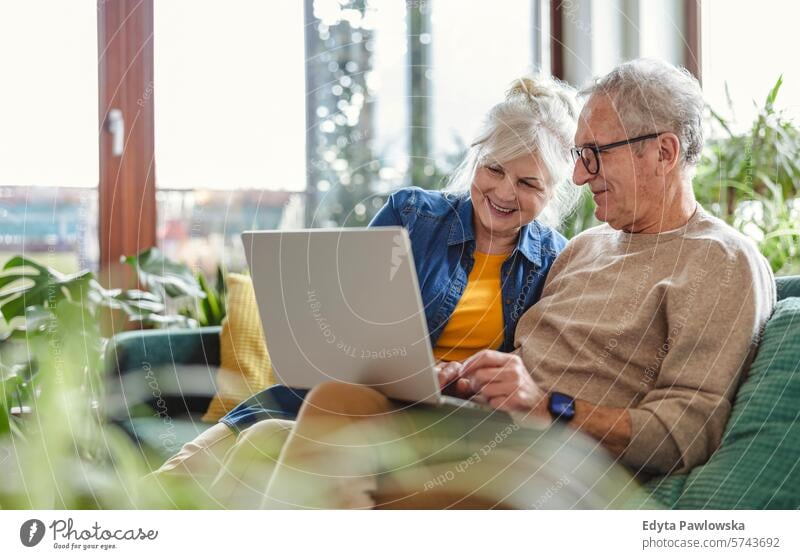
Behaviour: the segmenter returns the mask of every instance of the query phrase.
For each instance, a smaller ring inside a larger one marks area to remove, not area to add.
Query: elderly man
[[[703,102],[698,83],[686,72],[654,60],[638,60],[621,65],[588,89],[576,136],[574,183],[589,186],[596,204],[596,217],[606,223],[574,237],[551,271],[542,300],[519,322],[516,341],[523,364],[507,359],[508,378],[518,378],[533,396],[527,400],[509,396],[510,405],[541,407],[542,393],[562,393],[574,398],[574,425],[599,440],[633,470],[660,474],[686,471],[706,461],[719,444],[738,384],[753,355],[761,331],[775,304],[774,280],[770,268],[753,243],[721,221],[705,213],[695,200],[691,180],[703,146],[702,120]]]
[[[419,506],[429,484],[439,485],[469,468],[473,475],[460,489],[513,476],[503,492],[536,477],[533,470],[521,476],[519,464],[542,464],[542,460],[518,462],[519,456],[557,454],[570,445],[569,438],[548,446],[540,422],[559,421],[597,441],[634,474],[645,476],[687,471],[705,462],[719,445],[738,384],[752,357],[762,328],[775,305],[774,281],[771,270],[752,242],[699,207],[692,190],[692,175],[703,146],[702,117],[704,105],[698,83],[686,72],[659,61],[637,60],[619,66],[585,91],[587,98],[576,135],[574,183],[590,187],[602,225],[574,237],[552,267],[540,300],[518,322],[514,354],[484,351],[462,364],[449,364],[441,373],[441,380],[515,418],[504,431],[502,414],[476,414],[471,421],[453,420],[452,410],[424,410],[423,419],[368,388],[329,384],[312,391],[284,447],[266,492],[268,506],[374,506],[390,499],[409,499],[408,506]],[[503,461],[482,460],[484,453],[473,453],[477,463],[463,466],[471,448],[490,448],[504,451]],[[421,477],[407,473],[419,467],[429,468]],[[435,469],[440,463],[451,463],[450,470]]]

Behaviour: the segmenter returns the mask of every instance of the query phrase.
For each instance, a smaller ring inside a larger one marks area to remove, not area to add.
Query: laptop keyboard
[[[442,395],[440,398],[440,403],[457,407],[490,412],[495,412],[496,410],[490,406],[485,404],[481,404],[470,400],[450,396]]]

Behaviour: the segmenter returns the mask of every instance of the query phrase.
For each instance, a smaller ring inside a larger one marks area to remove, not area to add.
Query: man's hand
[[[477,394],[484,397],[490,406],[505,411],[531,412],[549,417],[547,410],[545,394],[537,385],[525,367],[519,356],[492,350],[482,350],[465,361],[461,375],[464,379],[468,379],[472,390]]]
[[[462,378],[463,364],[455,361],[450,362],[438,361],[436,367],[438,380],[444,394],[461,398],[467,399],[471,397],[475,394],[471,387],[470,382],[466,379]]]

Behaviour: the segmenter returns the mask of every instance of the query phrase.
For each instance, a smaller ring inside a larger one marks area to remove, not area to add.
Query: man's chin
[[[594,214],[597,219],[602,222],[608,222],[608,211],[607,207],[603,206],[596,206]]]

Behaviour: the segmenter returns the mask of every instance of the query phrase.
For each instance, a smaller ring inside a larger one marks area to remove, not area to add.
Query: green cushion
[[[653,480],[646,485],[655,497],[669,506],[678,509],[795,509],[800,507],[800,384],[800,298],[792,297],[780,301],[767,325],[758,353],[747,378],[738,392],[720,448],[705,465],[696,468],[688,474]]]
[[[777,296],[779,300],[789,297],[800,297],[800,276],[784,276],[776,278]]]
[[[166,365],[171,366],[180,365],[205,365],[217,367],[220,361],[219,352],[219,336],[221,328],[217,326],[191,329],[159,329],[126,331],[116,335],[111,339],[106,351],[106,366],[109,375],[142,374],[144,367],[152,368]]]

